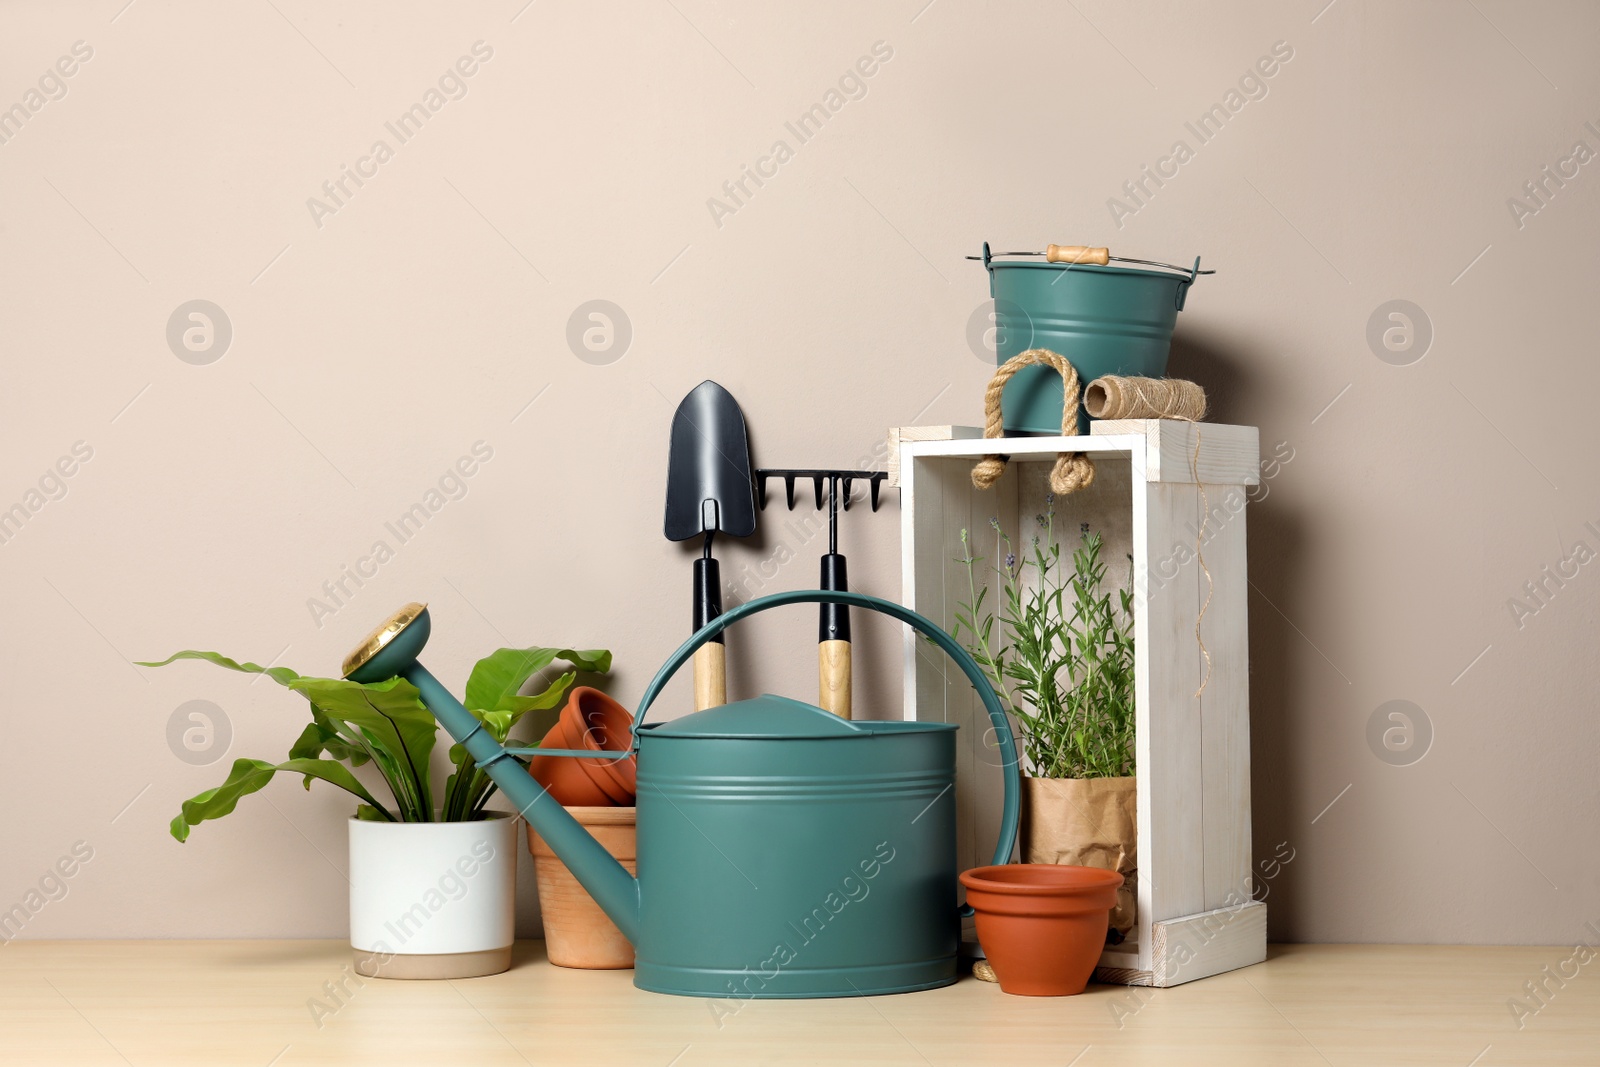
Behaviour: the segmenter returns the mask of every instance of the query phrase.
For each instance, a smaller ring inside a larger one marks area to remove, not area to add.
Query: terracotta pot
[[[603,760],[562,757],[532,757],[528,771],[563,807],[631,806],[636,794],[636,760],[630,752],[632,717],[628,710],[604,693],[589,687],[573,688],[557,722],[540,743],[542,748],[619,752],[618,760]]]
[[[618,806],[632,805],[636,796],[636,758],[631,754],[633,717],[630,711],[603,692],[589,687],[576,687],[571,693],[562,714],[577,724],[584,748],[600,751],[614,751],[628,754],[616,760],[581,760],[582,766]]]
[[[561,806],[609,806],[615,803],[583,767],[584,760],[566,757],[549,757],[538,756],[530,758],[528,771]],[[571,725],[563,715],[541,741],[540,748],[578,749],[583,747],[581,736],[573,736],[570,732]]]
[[[978,939],[1003,991],[1021,996],[1062,996],[1083,992],[1104,948],[1110,913],[1124,879],[1121,874],[1097,868],[1061,865],[1015,864],[975,868],[959,875],[969,903],[975,910]]]
[[[549,962],[560,967],[591,969],[622,969],[634,966],[634,949],[563,863],[529,825],[527,834],[535,864],[540,905]],[[605,806],[597,807],[567,807],[568,811],[631,873],[636,873],[636,828],[634,807]]]

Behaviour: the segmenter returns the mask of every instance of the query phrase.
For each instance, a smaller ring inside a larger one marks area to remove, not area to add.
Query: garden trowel
[[[716,382],[707,380],[690,392],[678,406],[671,424],[664,530],[668,540],[681,541],[704,535],[703,555],[694,561],[693,630],[697,630],[722,613],[719,564],[712,554],[714,535],[719,532],[738,537],[750,536],[755,530],[754,484],[744,415],[732,395]],[[726,704],[725,650],[721,633],[694,653],[695,710]]]

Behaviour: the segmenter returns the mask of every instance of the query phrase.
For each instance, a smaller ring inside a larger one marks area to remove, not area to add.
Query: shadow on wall
[[[1302,768],[1294,767],[1295,735],[1308,710],[1294,706],[1294,694],[1301,690],[1293,674],[1300,650],[1291,646],[1297,638],[1273,603],[1291,618],[1301,615],[1299,592],[1314,562],[1305,556],[1304,517],[1293,510],[1282,493],[1273,491],[1268,481],[1266,494],[1253,490],[1248,511],[1249,624],[1253,869],[1258,887],[1263,883],[1260,861],[1272,856],[1279,841],[1300,846],[1291,827],[1293,784]],[[1174,337],[1167,374],[1203,384],[1208,394],[1207,421],[1258,426],[1274,420],[1263,416],[1267,399],[1278,388],[1270,373],[1282,364],[1269,351],[1251,351],[1239,336],[1212,336],[1202,331],[1182,331]],[[1269,940],[1294,940],[1298,899],[1295,872],[1291,865],[1269,884]],[[1273,442],[1263,427],[1262,459],[1272,455]]]
[[[1253,353],[1246,360],[1237,337],[1212,337],[1204,332],[1179,330],[1174,336],[1170,351],[1167,372],[1169,377],[1197,382],[1206,389],[1208,406],[1206,420],[1226,424],[1258,425],[1244,413],[1259,410],[1256,401],[1268,393],[1255,370],[1274,364],[1271,355],[1265,352]]]
[[[1260,859],[1271,856],[1281,841],[1299,849],[1301,833],[1291,828],[1293,783],[1303,776],[1293,757],[1302,747],[1295,743],[1295,733],[1302,728],[1304,710],[1293,707],[1291,695],[1300,689],[1294,674],[1301,650],[1290,646],[1297,638],[1275,609],[1253,588],[1249,600],[1249,627],[1253,838],[1257,883],[1261,883]],[[1305,542],[1302,517],[1285,508],[1279,494],[1270,494],[1266,500],[1250,507],[1248,538],[1249,569],[1255,586],[1272,590],[1273,601],[1293,616],[1296,592],[1308,567],[1299,549]],[[1295,867],[1290,866],[1270,884],[1269,940],[1296,940],[1298,889]]]

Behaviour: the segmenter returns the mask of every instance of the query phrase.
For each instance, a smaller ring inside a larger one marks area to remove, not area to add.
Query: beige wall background
[[[706,0],[421,4],[104,2],[0,7],[0,105],[23,105],[0,148],[0,259],[6,386],[0,393],[0,504],[28,514],[0,548],[5,773],[0,776],[0,908],[22,900],[81,841],[93,855],[20,932],[25,937],[342,936],[346,929],[344,794],[283,779],[180,847],[165,830],[181,799],[220,781],[237,755],[279,758],[305,721],[298,697],[196,664],[149,671],[130,663],[194,645],[325,674],[369,627],[404,600],[433,604],[432,670],[457,687],[474,659],[502,644],[570,644],[615,650],[614,692],[628,702],[688,631],[689,555],[660,534],[667,424],[677,399],[705,377],[722,381],[745,406],[759,464],[872,463],[889,425],[974,422],[991,365],[967,340],[988,292],[976,249],[1101,242],[1129,255],[1213,264],[1181,319],[1172,368],[1211,390],[1217,420],[1260,425],[1264,453],[1288,454],[1249,511],[1255,836],[1259,859],[1288,841],[1296,858],[1269,881],[1273,937],[1287,940],[1571,943],[1600,911],[1596,618],[1600,605],[1600,488],[1592,469],[1594,288],[1600,240],[1600,80],[1592,56],[1600,12],[1584,3],[1378,2],[729,4]],[[732,646],[734,695],[813,690],[813,612],[756,619]],[[724,571],[745,593],[813,585],[820,542],[772,512],[759,539],[722,548]],[[895,597],[899,588],[897,504],[849,514],[844,533],[857,589]],[[899,705],[899,633],[862,625],[857,706],[892,715]],[[168,720],[194,699],[220,707],[231,735],[207,767],[175,756]],[[480,441],[493,455],[404,545],[385,530]],[[184,361],[167,342],[168,318],[193,299],[221,308],[232,338]],[[612,301],[632,336],[597,354],[568,346],[569,319],[590,300]],[[1368,723],[1394,699],[1432,736],[1425,755],[1378,756]],[[480,61],[404,144],[386,129],[479,42]],[[785,129],[876,48],[885,57],[805,144]],[[382,539],[395,556],[337,605],[321,591]],[[793,154],[736,205],[722,191],[782,139]],[[1412,342],[1368,343],[1392,300],[1411,301]],[[1134,201],[1123,190],[1182,140],[1193,156]],[[1243,106],[1203,145],[1186,127],[1235,89]],[[349,166],[371,174],[335,202],[322,190]],[[1275,47],[1293,52],[1267,79],[1240,81]],[[362,164],[380,139],[393,158]]]

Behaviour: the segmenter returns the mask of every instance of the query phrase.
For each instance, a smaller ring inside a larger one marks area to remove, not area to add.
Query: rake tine
[[[820,511],[827,505],[831,511],[842,510],[849,511],[854,501],[854,482],[864,480],[868,482],[872,512],[877,512],[881,505],[881,488],[888,475],[886,471],[764,468],[754,472],[759,505],[764,510],[769,504],[770,490],[768,479],[779,476],[783,479],[786,505],[791,512],[795,507],[796,481],[803,479],[811,481],[815,507]],[[827,496],[823,495],[826,481]]]

